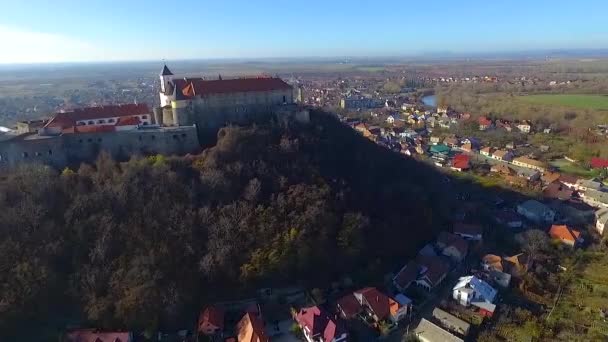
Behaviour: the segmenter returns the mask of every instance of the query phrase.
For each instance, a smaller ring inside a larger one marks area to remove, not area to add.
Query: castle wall
[[[114,159],[125,160],[134,155],[162,154],[167,155],[192,153],[199,149],[199,142],[195,125],[180,127],[145,129],[141,129],[108,133],[89,133],[67,134],[51,137],[39,137],[31,140],[18,138],[0,143],[0,167],[12,168],[23,163],[38,162],[61,168],[67,165],[94,161],[101,151],[107,151]]]

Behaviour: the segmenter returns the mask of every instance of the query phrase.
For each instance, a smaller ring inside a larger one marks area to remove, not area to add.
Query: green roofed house
[[[433,154],[442,154],[446,155],[450,153],[451,149],[447,146],[443,144],[438,144],[436,145],[432,145],[430,148],[430,152]]]

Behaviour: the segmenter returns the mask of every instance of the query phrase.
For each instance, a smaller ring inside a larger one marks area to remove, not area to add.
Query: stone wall
[[[0,167],[11,168],[24,163],[37,162],[46,164],[59,168],[82,162],[93,162],[101,151],[106,151],[117,160],[125,160],[134,155],[162,154],[167,155],[181,155],[198,151],[200,147],[195,126],[185,126],[183,127],[157,128],[141,129],[108,133],[89,133],[67,134],[58,136],[44,137],[35,135],[21,136],[0,143]]]

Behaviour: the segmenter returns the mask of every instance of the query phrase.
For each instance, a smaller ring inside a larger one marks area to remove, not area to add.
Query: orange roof
[[[44,126],[46,127],[58,127],[65,128],[76,125],[76,121],[94,119],[140,115],[148,114],[151,113],[146,104],[123,104],[119,105],[113,105],[90,107],[79,108],[68,111],[56,113],[54,117]]]
[[[580,235],[579,231],[572,229],[566,225],[552,225],[549,233],[552,238],[574,242],[579,239]]]
[[[368,287],[355,292],[355,293],[359,294],[365,298],[370,308],[380,320],[387,318],[390,313],[390,298],[380,291],[373,287]]]
[[[499,256],[491,254],[486,254],[482,259],[483,263],[494,269],[502,272],[503,271],[502,258]]]
[[[251,313],[246,313],[238,323],[237,326],[237,334],[239,342],[266,342],[270,340],[265,334],[263,323],[261,321],[258,317]]]
[[[125,126],[138,125],[142,122],[141,121],[138,116],[130,116],[128,117],[123,117],[119,118],[117,124],[116,122],[116,126]]]

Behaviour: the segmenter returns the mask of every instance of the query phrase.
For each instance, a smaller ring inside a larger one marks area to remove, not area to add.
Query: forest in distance
[[[392,271],[438,232],[446,227],[453,203],[440,174],[430,167],[377,146],[326,114],[313,113],[313,124],[309,126],[280,127],[275,125],[251,127],[226,127],[219,132],[217,145],[199,155],[182,157],[136,157],[120,163],[102,155],[95,164],[61,171],[42,167],[27,167],[3,174],[0,180],[0,287],[3,295],[0,310],[0,340],[39,340],[40,336],[52,336],[69,325],[79,325],[145,331],[163,328],[183,328],[183,322],[193,322],[202,305],[227,298],[238,298],[252,293],[261,287],[288,285],[321,286],[347,275],[359,283],[381,280],[384,272]]]

